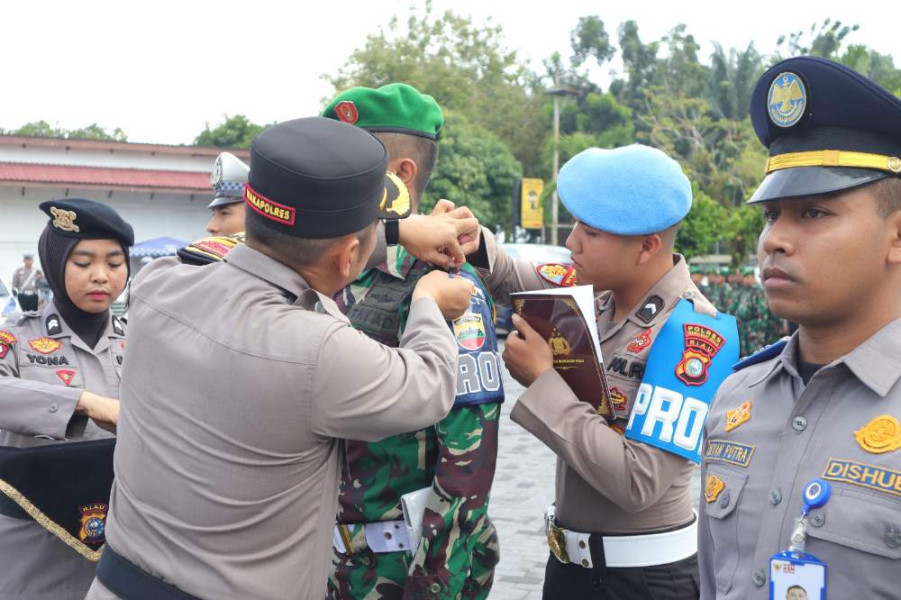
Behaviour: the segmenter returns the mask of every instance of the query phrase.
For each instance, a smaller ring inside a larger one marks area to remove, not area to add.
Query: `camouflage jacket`
[[[401,519],[401,496],[431,485],[432,491],[422,523],[423,537],[409,565],[406,593],[415,597],[437,582],[442,587],[439,597],[459,598],[470,574],[475,541],[491,524],[487,517],[488,499],[496,465],[498,424],[503,391],[496,336],[492,319],[493,304],[477,273],[467,264],[460,273],[477,285],[469,311],[452,324],[459,344],[457,397],[451,413],[433,427],[396,436],[374,443],[346,441],[346,464],[340,489],[338,522],[348,524],[353,536],[363,533],[351,524]],[[355,326],[384,344],[397,346],[405,325],[415,280],[433,268],[398,248],[388,250],[388,262],[363,274],[335,300]],[[345,590],[341,597],[362,597],[367,593],[361,589]],[[404,286],[385,285],[386,275],[411,284]],[[375,304],[377,308],[360,311],[365,302]],[[367,587],[361,582],[353,588]],[[397,289],[405,290],[400,298]]]

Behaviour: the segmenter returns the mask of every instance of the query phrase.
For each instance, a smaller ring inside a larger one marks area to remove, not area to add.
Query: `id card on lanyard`
[[[791,537],[789,550],[774,554],[770,560],[770,600],[826,600],[826,564],[812,555],[805,552],[807,525],[807,515],[810,510],[825,505],[831,493],[830,483],[820,479],[815,479],[806,485],[802,493],[802,497],[804,505],[801,516]]]

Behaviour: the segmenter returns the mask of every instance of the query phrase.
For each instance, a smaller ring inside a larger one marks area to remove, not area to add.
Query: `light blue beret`
[[[661,231],[681,221],[688,213],[692,204],[691,184],[678,163],[659,150],[646,146],[637,144],[613,149],[590,148],[574,156],[560,170],[557,184],[560,201],[576,219],[596,229],[620,235],[642,235]]]

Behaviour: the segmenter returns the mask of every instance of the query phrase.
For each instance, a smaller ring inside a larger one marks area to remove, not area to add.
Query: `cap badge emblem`
[[[767,99],[767,106],[769,117],[774,124],[783,128],[790,128],[799,122],[805,113],[807,104],[807,92],[803,82],[797,74],[790,72],[785,72],[778,75],[772,83],[770,87]]]
[[[56,207],[51,207],[50,211],[54,218],[52,226],[63,231],[79,233],[80,229],[79,226],[74,223],[78,215],[73,211],[64,210]]]
[[[335,110],[337,117],[343,122],[350,124],[355,124],[359,118],[359,114],[355,104],[351,101],[341,101],[336,105]]]

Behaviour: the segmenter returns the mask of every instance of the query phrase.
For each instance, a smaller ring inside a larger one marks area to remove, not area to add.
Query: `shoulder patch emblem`
[[[651,344],[651,329],[648,328],[635,338],[633,340],[627,347],[627,351],[634,354],[639,354],[649,347]]]
[[[45,337],[38,338],[28,341],[29,346],[35,351],[41,354],[50,354],[57,351],[62,347],[62,343],[58,341]]]
[[[18,341],[16,337],[8,331],[0,331],[0,345],[10,346]]]
[[[892,452],[901,447],[901,425],[896,417],[889,415],[880,415],[872,420],[866,425],[855,432],[855,438],[862,449],[869,453],[879,454]]]
[[[576,272],[574,267],[558,263],[547,263],[536,266],[536,271],[540,277],[556,286],[563,287],[570,287],[576,285]]]
[[[79,532],[79,539],[83,542],[89,544],[96,544],[105,541],[105,521],[107,514],[108,504],[94,504],[80,507],[79,509],[82,515],[81,520],[81,528]]]
[[[664,300],[660,296],[654,295],[647,299],[647,300],[641,309],[636,313],[636,317],[645,323],[649,323],[654,320],[661,310],[664,308],[665,304]]]
[[[701,386],[707,381],[708,373],[708,368],[713,358],[725,344],[725,338],[712,329],[701,325],[687,323],[683,325],[685,345],[682,359],[676,367],[675,376],[687,386]]]
[[[705,488],[705,499],[707,503],[712,503],[716,501],[720,494],[726,487],[726,483],[715,475],[708,475],[706,479]]]
[[[472,351],[479,350],[484,344],[486,336],[485,326],[481,315],[477,313],[467,313],[453,321],[453,330],[458,343],[462,348]]]
[[[738,408],[727,411],[725,428],[727,432],[737,428],[751,419],[751,412],[752,404],[750,401],[746,401],[739,406]]]
[[[55,372],[60,379],[61,379],[66,386],[71,386],[71,384],[74,379],[76,372],[72,370],[59,370]]]

